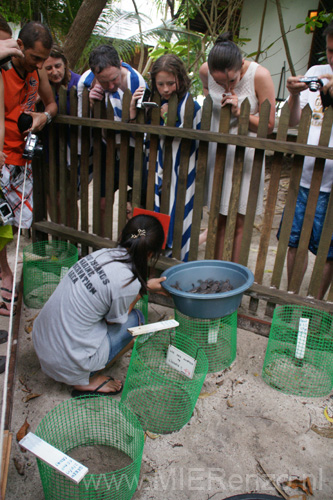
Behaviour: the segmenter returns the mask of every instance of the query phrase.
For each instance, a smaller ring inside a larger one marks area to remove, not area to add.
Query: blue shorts
[[[332,193],[320,191],[319,195],[314,220],[308,249],[314,254],[317,255],[318,247],[325,218],[330,195]],[[309,193],[309,189],[300,186],[296,203],[295,213],[292,226],[289,242],[289,247],[297,248],[299,243],[303,222],[305,212]],[[327,258],[327,260],[333,260],[333,234]],[[282,217],[277,235],[278,240],[279,238],[283,216]]]

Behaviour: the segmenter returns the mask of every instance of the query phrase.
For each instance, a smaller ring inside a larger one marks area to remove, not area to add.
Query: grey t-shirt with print
[[[125,249],[103,249],[95,252],[82,259],[71,268],[62,280],[35,320],[33,330],[33,343],[44,373],[58,381],[73,385],[88,385],[90,372],[102,369],[107,363],[109,352],[109,344],[107,336],[107,322],[114,323],[123,323],[127,321],[129,307],[139,292],[141,285],[137,279],[129,283],[133,276],[131,265],[114,260],[127,256]]]

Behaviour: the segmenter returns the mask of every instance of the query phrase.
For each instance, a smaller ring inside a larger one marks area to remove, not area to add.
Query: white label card
[[[169,345],[166,360],[166,364],[173,368],[179,372],[185,375],[192,380],[197,362],[197,360],[172,345]]]
[[[309,318],[300,318],[299,323],[299,327],[298,331],[296,349],[295,353],[295,357],[298,359],[302,359],[304,358],[306,346],[307,338],[309,323]]]
[[[79,483],[88,472],[88,468],[78,462],[37,436],[30,431],[18,444],[45,462],[53,468],[70,479],[77,484]]]
[[[179,322],[173,319],[169,320],[166,320],[150,324],[141,325],[136,327],[128,328],[128,330],[132,336],[136,336],[160,331],[167,329],[175,328],[179,326]]]

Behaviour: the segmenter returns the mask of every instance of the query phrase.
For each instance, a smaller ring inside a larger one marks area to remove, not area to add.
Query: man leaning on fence
[[[25,138],[29,132],[36,134],[57,114],[57,108],[47,75],[43,68],[44,61],[48,58],[52,44],[52,38],[48,28],[37,22],[29,22],[21,30],[18,36],[17,44],[24,57],[13,56],[10,62],[0,68],[4,86],[5,122],[4,152],[6,156],[5,163],[2,168],[0,182],[2,191],[15,216],[8,222],[15,226],[19,226],[20,216],[22,210],[21,228],[30,228],[32,221],[32,172],[30,162],[23,158],[25,146]],[[0,315],[8,316],[10,312],[10,306],[11,300],[17,300],[17,296],[12,292],[13,286],[13,276],[7,260],[6,246],[0,252],[0,260],[2,279],[1,295],[3,301],[0,305]],[[18,127],[18,121],[23,112],[27,115],[30,122],[22,133]],[[39,93],[46,110],[39,113],[34,112],[34,106]],[[23,194],[25,166],[28,162],[25,178],[25,190]],[[24,195],[24,203],[21,202]]]
[[[322,126],[325,108],[323,105],[319,90],[315,91],[310,90],[309,84],[300,81],[300,76],[287,78],[287,88],[290,93],[288,103],[290,110],[290,127],[299,124],[302,110],[308,103],[312,110],[312,115],[307,144],[312,145],[318,145]],[[288,284],[290,284],[293,270],[309,193],[315,161],[315,157],[305,157],[295,212],[289,243],[287,260]],[[312,230],[309,246],[309,250],[316,256],[325,218],[333,181],[333,160],[326,160]],[[328,64],[312,66],[307,72],[305,76],[323,78],[323,83],[328,81],[323,77],[333,75],[333,21],[327,27],[322,35],[326,37],[326,52]],[[331,242],[317,298],[322,300],[333,278],[333,235]],[[333,128],[330,137],[329,146],[333,147]],[[307,257],[304,266],[304,275],[307,265]]]
[[[95,102],[105,100],[106,106],[109,99],[114,111],[114,121],[122,121],[122,110],[124,93],[128,88],[132,94],[140,87],[146,87],[145,81],[141,74],[129,65],[121,60],[115,48],[110,45],[101,45],[91,52],[89,58],[89,64],[91,69],[85,72],[81,77],[78,83],[78,114],[82,117],[82,95],[85,88],[89,89],[89,97],[90,105],[93,106]],[[105,178],[106,146],[103,140],[101,154],[102,152],[101,205],[101,215],[103,221],[105,210]],[[135,142],[133,137],[130,138],[129,159],[128,184],[133,188],[134,147]],[[119,188],[119,156],[117,152],[116,159],[116,165],[114,183],[114,192]],[[120,144],[120,135],[117,133],[116,142]]]

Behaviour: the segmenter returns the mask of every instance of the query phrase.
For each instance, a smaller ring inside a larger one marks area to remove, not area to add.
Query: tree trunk
[[[78,60],[81,55],[88,40],[100,15],[108,0],[83,0],[82,4],[66,37],[64,45],[64,51],[68,59],[70,67],[74,68]]]
[[[279,21],[281,33],[288,62],[290,72],[292,76],[295,76],[296,74],[293,64],[286,35],[285,31],[284,26],[282,11],[280,0],[276,0],[276,3]]]

